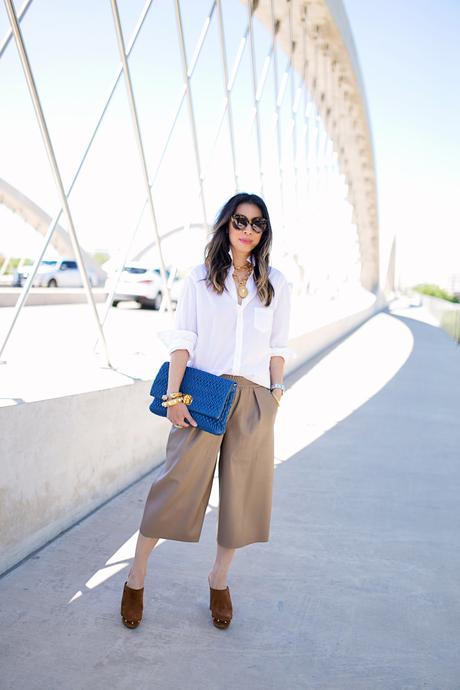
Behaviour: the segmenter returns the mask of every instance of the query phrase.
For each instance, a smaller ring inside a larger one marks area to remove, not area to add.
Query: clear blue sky
[[[460,185],[460,141],[459,126],[460,104],[459,74],[460,62],[460,0],[379,0],[344,0],[355,41],[367,94],[375,148],[378,180],[381,227],[383,246],[396,232],[401,273],[414,280],[444,280],[449,272],[460,272],[460,225],[457,201]]]

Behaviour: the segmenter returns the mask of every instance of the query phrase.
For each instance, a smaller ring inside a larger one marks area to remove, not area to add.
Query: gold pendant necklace
[[[252,267],[247,264],[243,267],[240,268],[246,268],[246,275],[241,279],[234,271],[233,275],[237,278],[239,284],[237,289],[238,293],[241,298],[245,298],[248,294],[248,290],[246,286],[246,283],[252,271]]]

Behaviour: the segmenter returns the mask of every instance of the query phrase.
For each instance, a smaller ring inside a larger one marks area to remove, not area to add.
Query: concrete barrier
[[[52,287],[48,288],[31,288],[25,303],[27,306],[61,304],[65,304],[84,303],[88,301],[83,288],[67,288]],[[24,288],[1,287],[0,292],[0,307],[11,307],[15,306],[21,293]],[[95,302],[105,302],[108,292],[103,288],[91,288]]]
[[[436,297],[423,294],[421,297],[422,305],[434,318],[441,328],[447,332],[452,337],[456,343],[460,343],[460,304]]]
[[[0,573],[10,567],[83,517],[161,462],[170,423],[148,411],[150,381],[139,381],[130,385],[81,394],[5,407],[0,409],[0,428],[2,464],[0,479]]]
[[[151,380],[102,390],[0,408],[0,450],[2,457],[0,480],[0,573],[4,572],[151,470],[162,462],[170,426],[168,421],[149,412]],[[309,359],[342,338],[385,306],[385,298],[379,297],[371,306],[290,340],[289,345],[298,355],[286,367],[286,377]]]

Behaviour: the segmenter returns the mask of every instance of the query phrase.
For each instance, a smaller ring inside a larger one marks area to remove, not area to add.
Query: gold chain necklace
[[[246,283],[253,269],[252,264],[247,263],[243,266],[239,267],[234,266],[235,270],[233,274],[237,279],[239,284],[237,289],[238,293],[241,298],[245,298],[248,294],[248,290],[246,286]],[[246,274],[241,278],[237,275],[236,270],[240,270],[244,270]]]

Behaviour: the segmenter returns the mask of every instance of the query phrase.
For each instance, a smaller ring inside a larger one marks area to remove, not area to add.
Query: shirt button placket
[[[237,305],[237,320],[236,325],[235,344],[235,348],[232,371],[235,375],[239,374],[241,364],[243,327],[243,312],[242,305]]]

